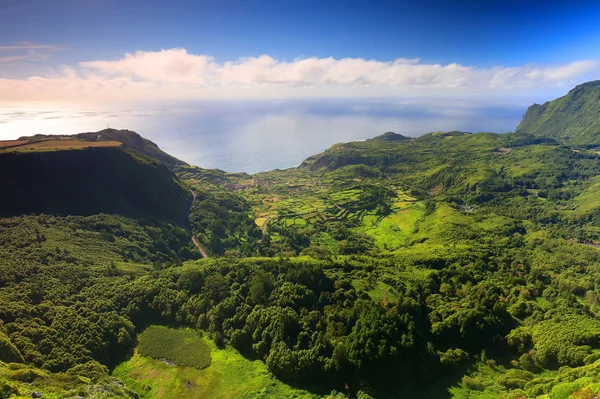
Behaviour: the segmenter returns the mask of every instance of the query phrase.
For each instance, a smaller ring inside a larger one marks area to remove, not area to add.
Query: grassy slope
[[[33,142],[24,141],[22,145],[12,146],[3,150],[5,152],[33,152],[56,151],[79,149],[83,149],[93,147],[118,147],[122,145],[122,143],[115,141],[94,142],[72,139],[56,139],[58,140],[48,139],[49,140],[31,141]]]
[[[363,231],[375,239],[375,243],[381,250],[393,250],[405,244],[414,231],[417,223],[424,215],[425,209],[423,203],[417,202],[407,202],[402,198],[395,203],[391,214],[381,219],[374,215],[367,215],[362,218],[364,226]]]
[[[573,145],[595,145],[600,144],[600,103],[598,99],[600,95],[600,81],[594,81],[577,86],[566,95],[558,99],[540,105],[534,104],[528,109],[522,121],[516,129],[516,133],[527,133],[564,140]]]

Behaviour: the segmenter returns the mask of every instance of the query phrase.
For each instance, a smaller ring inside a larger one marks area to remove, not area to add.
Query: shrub
[[[446,352],[440,353],[440,361],[442,365],[449,367],[454,367],[459,366],[466,363],[469,359],[469,354],[462,349],[456,348],[458,349],[448,349]]]
[[[555,384],[554,378],[550,377],[540,377],[532,380],[526,383],[524,388],[529,395],[533,397],[541,396],[543,394],[549,393],[552,388]]]
[[[534,376],[532,373],[525,370],[511,369],[504,374],[498,378],[498,382],[504,386],[509,389],[523,389],[526,383],[534,378]]]
[[[0,333],[0,360],[6,362],[24,362],[23,358],[20,352],[5,334]]]
[[[34,369],[21,369],[11,372],[10,378],[17,381],[29,383],[34,381],[39,378],[45,378],[49,375],[41,371]]]
[[[0,382],[0,399],[7,399],[17,392],[15,388],[7,383],[5,382]]]
[[[596,352],[589,355],[584,358],[584,362],[587,366],[588,365],[595,363],[598,360],[600,360],[600,352]]]
[[[581,383],[577,382],[568,382],[566,383],[562,383],[557,385],[552,388],[551,393],[551,399],[569,399],[572,393],[576,391],[581,388]]]
[[[77,365],[71,368],[67,372],[67,374],[78,376],[83,376],[89,378],[93,380],[97,380],[108,375],[109,372],[107,367],[101,364],[96,361],[89,361],[88,363],[82,364]]]
[[[467,388],[473,390],[482,391],[485,389],[486,385],[484,380],[479,377],[474,377],[464,376],[462,379],[462,384]]]

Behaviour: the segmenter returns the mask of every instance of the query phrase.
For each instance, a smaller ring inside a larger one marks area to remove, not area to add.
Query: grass
[[[257,360],[253,361],[248,360],[232,348],[218,349],[212,341],[199,337],[210,350],[212,359],[210,366],[201,370],[190,367],[170,365],[164,362],[141,355],[138,348],[130,359],[116,367],[112,374],[121,380],[130,388],[139,394],[140,399],[161,398],[176,398],[180,399],[193,398],[220,399],[249,398],[314,398],[314,396],[305,391],[294,389],[276,380],[263,362]]]
[[[369,214],[362,217],[362,221],[364,226],[363,231],[371,236],[375,239],[375,243],[380,249],[393,250],[405,244],[409,236],[413,233],[416,224],[424,215],[425,209],[422,203],[411,203],[404,201],[400,201],[394,205],[397,211],[380,220],[376,215]]]
[[[573,198],[572,203],[575,208],[576,209],[567,213],[576,217],[580,217],[588,214],[599,208],[600,208],[600,177],[595,177],[589,180],[589,186],[577,197]]]
[[[299,217],[295,217],[297,218],[289,218],[283,219],[283,223],[287,226],[306,226],[307,222],[303,218]]]
[[[0,141],[0,147],[1,149],[18,146],[25,144],[29,142],[28,140],[3,140],[5,141]]]
[[[199,369],[207,368],[211,362],[210,349],[203,339],[196,332],[189,330],[175,330],[159,326],[149,326],[139,337],[139,343],[138,350],[140,354],[157,359],[166,359],[180,366],[190,366]]]
[[[153,270],[152,265],[148,264],[129,262],[114,262],[116,269],[120,272],[124,274],[138,275],[142,275],[147,273]]]
[[[115,141],[108,141],[96,142],[72,139],[52,139],[48,140],[45,140],[33,142],[25,142],[19,145],[7,146],[1,146],[0,148],[7,147],[7,151],[17,151],[22,152],[35,151],[33,152],[42,151],[52,151],[76,149],[81,149],[93,147],[117,147],[122,145],[122,143]]]
[[[260,217],[255,219],[255,224],[259,227],[263,227],[265,223],[268,219],[267,217]]]

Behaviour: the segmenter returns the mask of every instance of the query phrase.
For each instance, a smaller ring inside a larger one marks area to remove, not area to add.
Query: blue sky
[[[0,17],[0,36],[5,46],[21,42],[60,44],[72,50],[57,57],[57,61],[116,57],[130,51],[182,47],[193,53],[209,54],[220,60],[265,54],[286,58],[295,58],[300,56],[373,58],[384,61],[399,58],[419,58],[425,62],[442,63],[456,62],[477,65],[516,65],[532,62],[556,63],[594,57],[600,49],[600,3],[581,1],[439,1],[301,1],[279,0],[247,1],[208,0],[191,1],[45,0],[4,0]]]
[[[3,0],[0,15],[0,86],[4,90],[1,101],[50,99],[82,100],[66,87],[84,85],[86,90],[102,85],[100,98],[109,98],[111,91],[126,86],[124,98],[143,98],[154,90],[176,99],[226,97],[356,97],[363,93],[369,97],[414,96],[423,88],[426,95],[479,96],[486,89],[505,97],[509,94],[525,95],[535,90],[557,94],[574,84],[599,77],[600,41],[600,2],[432,0],[428,1],[275,1],[201,0],[197,1],[39,0]],[[46,79],[41,83],[48,93],[35,95],[30,78]],[[248,64],[223,78],[226,63]],[[391,65],[398,60],[411,66],[397,68]],[[456,71],[455,64],[470,70]],[[339,64],[344,58],[357,61]],[[190,67],[171,68],[173,63]],[[298,65],[296,60],[314,60]],[[376,65],[355,60],[374,61]]]

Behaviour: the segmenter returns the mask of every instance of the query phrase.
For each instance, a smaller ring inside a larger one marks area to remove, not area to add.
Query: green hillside
[[[151,398],[416,398],[593,399],[600,394],[600,152],[534,132],[501,134],[452,131],[407,138],[390,132],[367,141],[337,144],[307,159],[300,167],[248,175],[179,164],[171,167],[121,144],[117,137],[90,148],[84,138],[9,143],[0,154],[3,190],[0,224],[0,398],[31,397],[32,390],[46,397]],[[200,242],[210,257],[203,260],[190,235]]]
[[[516,133],[528,133],[544,137],[554,138],[560,141],[564,141],[571,145],[582,146],[593,146],[600,145],[600,81],[594,81],[579,85],[570,91],[567,95],[552,101],[547,102],[541,105],[535,104],[529,107],[517,129]]]
[[[129,149],[116,147],[99,147],[75,150],[19,152],[15,151],[0,153],[0,167],[4,172],[0,178],[0,184],[3,188],[3,194],[0,198],[0,215],[6,216],[33,213],[44,213],[68,215],[88,215],[100,213],[113,213],[130,216],[144,216],[180,222],[184,221],[192,196],[177,180],[175,176],[160,162]]]

